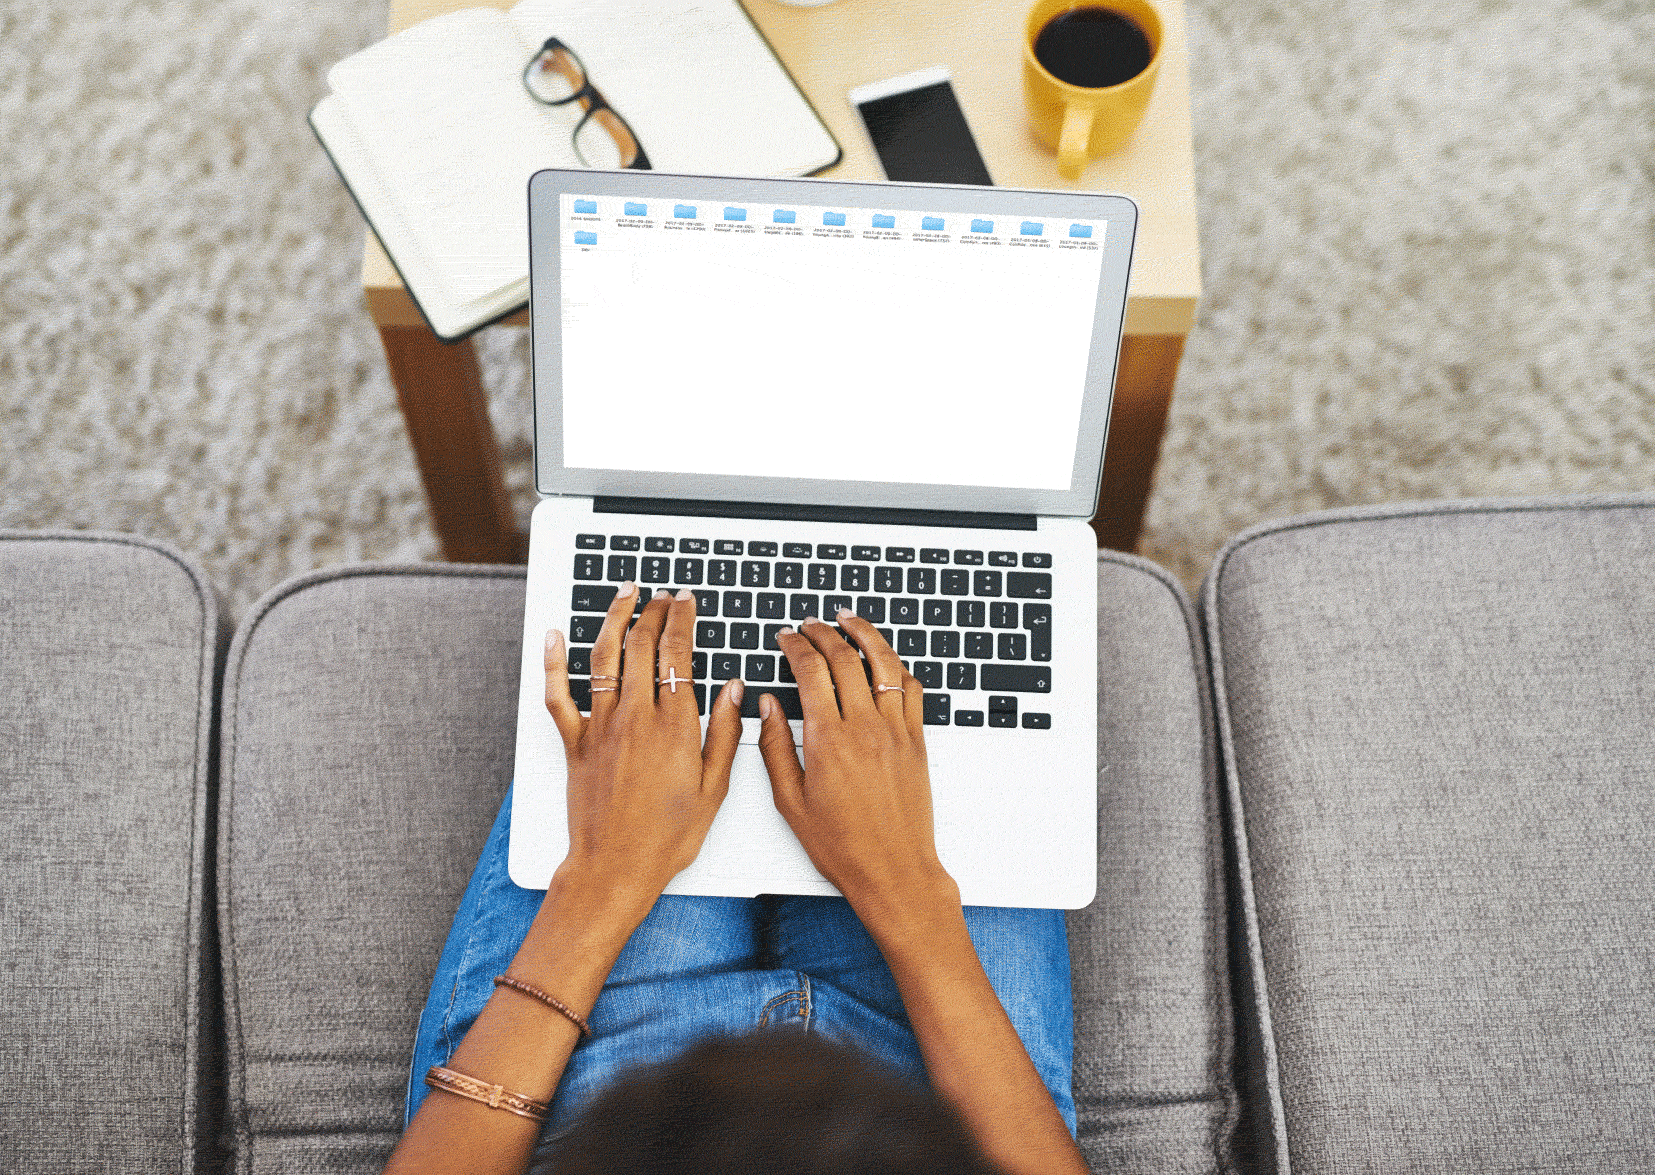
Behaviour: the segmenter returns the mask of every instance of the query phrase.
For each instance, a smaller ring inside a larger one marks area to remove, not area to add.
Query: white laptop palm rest
[[[1136,224],[1136,207],[1124,196],[927,185],[677,176],[645,172],[543,171],[529,183],[537,492],[531,528],[509,868],[516,885],[543,889],[567,852],[566,758],[544,700],[543,638],[553,626],[569,635],[571,690],[589,711],[589,650],[618,585],[633,579],[644,597],[689,587],[698,600],[693,687],[702,715],[732,676],[746,682],[744,729],[728,794],[696,861],[667,886],[669,894],[833,894],[776,810],[757,742],[759,695],[776,694],[802,743],[798,692],[774,639],[777,629],[848,607],[876,625],[925,688],[925,731],[938,852],[967,904],[1080,908],[1096,893],[1096,545],[1092,530]]]

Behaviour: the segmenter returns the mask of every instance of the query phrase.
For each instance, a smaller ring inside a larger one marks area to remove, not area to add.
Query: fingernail
[[[850,609],[842,607],[837,610],[836,617],[841,620],[851,617],[855,615]]]
[[[771,718],[774,707],[774,703],[769,695],[763,695],[760,700],[760,705],[761,717],[767,721]]]
[[[733,706],[739,708],[743,700],[744,686],[741,680],[733,679],[725,685],[725,693],[729,695]]]
[[[808,625],[812,623],[822,623],[819,618],[813,614],[809,614],[802,620],[802,625]]]
[[[621,585],[617,591],[617,597],[626,597],[632,595],[636,590],[636,584],[632,581],[626,581]]]
[[[784,626],[778,630],[777,635],[792,635],[796,631],[790,626]]]
[[[693,592],[687,588],[682,588],[675,594],[674,598],[679,601],[688,601],[694,598]]]
[[[563,642],[563,635],[560,630],[554,627],[548,631],[546,639],[546,649],[549,653],[555,651],[561,647]]]

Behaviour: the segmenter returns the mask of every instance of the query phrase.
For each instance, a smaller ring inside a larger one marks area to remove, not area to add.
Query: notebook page
[[[527,179],[545,167],[579,167],[570,139],[579,110],[539,106],[524,93],[520,74],[529,57],[503,14],[494,9],[470,9],[430,19],[339,62],[327,77],[360,139],[372,146],[384,188],[397,194],[403,221],[434,280],[441,299],[455,309],[489,299],[514,282],[524,283],[527,271]],[[416,289],[422,303],[434,301]]]
[[[508,13],[525,46],[536,47],[555,34],[580,56],[594,85],[634,130],[655,171],[729,175],[800,176],[827,165],[838,156],[838,147],[735,0],[522,0]]]

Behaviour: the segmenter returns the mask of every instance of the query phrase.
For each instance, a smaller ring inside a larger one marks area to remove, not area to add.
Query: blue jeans
[[[622,950],[589,1018],[592,1034],[575,1048],[556,1091],[544,1136],[553,1139],[619,1074],[637,1065],[671,1059],[704,1035],[746,1033],[765,1026],[791,1024],[861,1048],[918,1083],[927,1083],[923,1062],[893,978],[877,947],[842,897],[764,895],[755,899],[662,895]],[[506,874],[511,798],[508,791],[457,912],[418,1029],[406,1096],[405,1127],[429,1090],[422,1079],[431,1065],[447,1062],[493,992],[493,977],[503,973],[525,938],[545,892],[516,887]],[[1077,1122],[1071,1093],[1073,1030],[1070,966],[1063,914],[1060,910],[966,906],[968,934],[999,999],[1073,1135]]]

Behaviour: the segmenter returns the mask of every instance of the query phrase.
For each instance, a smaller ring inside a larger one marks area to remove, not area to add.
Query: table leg
[[[1091,522],[1100,547],[1131,552],[1136,548],[1185,339],[1180,335],[1127,336],[1123,340],[1105,456],[1099,505]]]
[[[456,562],[525,563],[527,536],[518,531],[505,485],[499,448],[491,422],[474,348],[469,338],[444,344],[425,326],[382,326],[378,328],[427,496],[432,520],[445,559]]]

